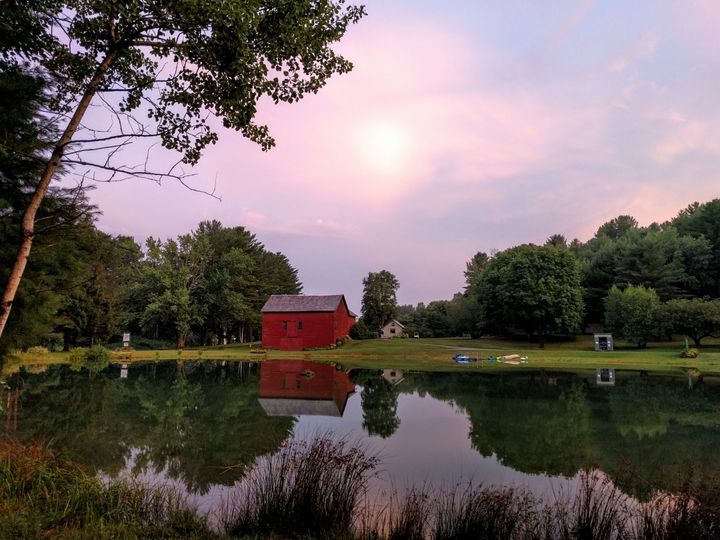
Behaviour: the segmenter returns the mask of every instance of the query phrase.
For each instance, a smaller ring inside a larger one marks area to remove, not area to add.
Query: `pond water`
[[[7,386],[0,391],[2,418],[1,433],[24,440],[42,439],[66,450],[73,459],[98,471],[105,479],[133,475],[148,483],[170,483],[186,493],[202,511],[214,511],[256,458],[275,451],[290,437],[305,439],[327,432],[346,437],[381,455],[381,473],[371,487],[378,498],[413,485],[452,485],[469,481],[524,487],[542,497],[573,490],[579,471],[598,467],[622,492],[647,501],[656,490],[675,491],[690,468],[699,474],[717,476],[720,468],[720,386],[715,378],[698,380],[636,372],[615,371],[609,384],[603,384],[597,371],[566,373],[527,371],[484,372],[471,366],[466,372],[444,373],[354,370],[347,372],[333,366],[308,362],[270,361],[257,364],[237,362],[187,361],[111,366],[99,372],[71,370],[69,366],[26,367],[4,378]]]

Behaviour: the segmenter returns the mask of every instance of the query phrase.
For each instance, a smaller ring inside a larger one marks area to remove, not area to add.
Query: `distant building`
[[[355,386],[350,380],[347,372],[339,371],[333,365],[299,361],[267,361],[260,364],[260,379],[259,402],[268,416],[318,415],[323,416],[342,416],[349,396],[355,392]]]
[[[594,333],[594,351],[613,351],[614,347],[613,339],[612,334],[608,333]]]
[[[400,337],[405,333],[405,326],[398,321],[392,318],[380,331],[380,337],[384,339]]]
[[[350,330],[355,323],[356,315],[348,308],[344,295],[272,295],[262,308],[262,346],[266,348],[286,350],[298,350],[331,346],[336,344],[337,340],[348,336]]]
[[[403,371],[387,369],[382,369],[381,374],[382,378],[384,379],[394,386],[398,384],[404,380],[404,373]]]

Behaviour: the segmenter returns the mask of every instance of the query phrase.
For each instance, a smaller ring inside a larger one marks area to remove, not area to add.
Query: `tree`
[[[605,324],[607,329],[628,341],[636,343],[640,349],[646,347],[648,341],[657,331],[657,311],[660,305],[659,298],[653,289],[642,286],[629,285],[623,290],[614,285],[610,290],[606,299]]]
[[[693,299],[675,299],[666,303],[670,326],[674,332],[681,333],[693,339],[695,345],[700,347],[702,338],[720,336],[720,300],[712,300],[695,298]]]
[[[367,327],[373,330],[378,330],[392,318],[396,313],[397,307],[396,292],[399,287],[399,283],[396,277],[390,272],[385,270],[375,273],[371,272],[363,280],[364,292],[363,292],[361,309],[362,313],[362,317]]]
[[[703,280],[705,287],[701,293],[715,297],[720,296],[720,198],[702,204],[695,202],[680,212],[676,218],[671,222],[681,235],[686,235],[695,238],[704,238],[711,247],[712,258]]]
[[[631,231],[638,228],[638,222],[634,217],[627,215],[622,215],[607,222],[600,227],[596,233],[596,237],[606,236],[614,240],[616,240],[622,237]]]
[[[568,248],[567,240],[564,235],[560,234],[552,234],[546,241],[544,245],[546,247]]]
[[[0,337],[4,329],[32,247],[37,213],[53,179],[64,165],[84,167],[86,177],[106,173],[105,180],[117,180],[134,175],[158,181],[174,179],[184,183],[184,175],[175,167],[159,172],[127,165],[118,152],[135,139],[158,139],[163,147],[183,153],[179,165],[197,163],[204,148],[218,139],[210,124],[213,116],[220,119],[224,127],[238,130],[265,150],[275,145],[267,127],[254,122],[258,101],[265,96],[276,103],[297,101],[308,93],[316,93],[334,73],[347,73],[353,65],[330,47],[364,15],[364,7],[344,5],[344,0],[301,0],[281,3],[270,0],[214,2],[143,0],[122,3],[112,0],[42,0],[35,2],[9,2],[3,6],[3,30],[8,32],[0,38],[0,66],[4,69],[28,65],[53,81],[53,96],[48,105],[49,113],[64,127],[52,146],[23,215],[19,250],[0,302]],[[85,113],[98,95],[115,127],[109,132],[84,127]],[[148,107],[142,121],[132,114],[142,107]],[[106,157],[97,162],[94,158],[100,152]],[[83,129],[86,136],[76,137]]]
[[[196,233],[179,236],[177,241],[171,239],[165,242],[151,238],[147,239],[147,259],[141,284],[146,288],[145,296],[149,299],[141,318],[143,327],[148,328],[158,325],[162,325],[173,328],[178,348],[184,348],[187,336],[193,324],[200,322],[205,314],[207,307],[199,298],[199,286],[207,267],[210,256],[210,247],[206,236]]]
[[[477,299],[480,309],[482,331],[507,334],[520,330],[531,336],[537,336],[540,347],[544,347],[546,336],[554,334],[573,334],[580,330],[583,306],[578,263],[574,256],[567,251],[553,247],[541,247],[530,244],[514,247],[499,253],[491,260],[484,272],[477,291]]]

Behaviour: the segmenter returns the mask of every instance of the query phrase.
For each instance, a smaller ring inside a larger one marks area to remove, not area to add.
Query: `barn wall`
[[[349,335],[350,330],[355,323],[355,319],[350,316],[344,302],[340,302],[340,304],[334,315],[334,334],[336,340]]]
[[[307,348],[326,347],[335,344],[336,340],[334,329],[334,312],[314,312],[312,313],[263,313],[263,324],[262,343],[263,347],[285,350],[299,350]],[[283,327],[283,322],[287,322],[287,331]],[[298,323],[302,322],[302,329],[298,329]]]

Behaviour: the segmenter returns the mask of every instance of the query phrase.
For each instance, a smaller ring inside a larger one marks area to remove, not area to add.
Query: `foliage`
[[[658,296],[653,289],[648,289],[641,285],[639,286],[628,285],[626,289],[622,290],[615,286],[610,289],[606,301],[605,323],[608,330],[620,337],[637,344],[639,348],[644,348],[647,344],[648,340],[657,333],[657,314],[660,304]]]
[[[695,202],[680,212],[672,222],[680,234],[689,236],[700,241],[706,241],[710,246],[712,256],[707,272],[703,277],[702,283],[703,287],[699,294],[716,298],[720,296],[720,198],[702,204]]]
[[[692,339],[695,345],[699,347],[703,338],[714,336],[720,336],[720,300],[713,300],[695,298],[691,299],[677,299],[667,302],[663,311],[668,320],[670,326],[674,332],[686,335]]]
[[[123,90],[118,110],[125,113],[147,106],[149,116],[157,122],[157,132],[164,147],[183,152],[186,163],[196,163],[203,147],[217,140],[206,112],[220,118],[224,127],[241,131],[244,136],[267,148],[275,144],[266,127],[254,122],[257,103],[264,96],[277,103],[297,101],[307,94],[317,92],[333,74],[350,71],[352,64],[332,50],[331,44],[341,38],[349,25],[358,21],[364,14],[363,8],[329,1],[308,1],[287,3],[262,2],[250,4],[241,2],[211,3],[168,3],[146,0],[121,5],[110,1],[67,0],[15,4],[5,15],[5,24],[32,38],[1,42],[0,58],[14,66],[25,60],[56,78],[57,92],[51,107],[60,113],[73,110],[102,60],[107,63],[97,90]],[[165,61],[174,62],[174,69],[165,70]]]
[[[684,358],[697,358],[699,355],[699,350],[695,348],[690,348],[682,352],[680,356]]]
[[[361,311],[363,319],[367,327],[374,330],[379,330],[396,314],[397,308],[396,292],[399,287],[399,283],[396,277],[390,272],[386,270],[378,272],[370,272],[363,280],[363,291]]]
[[[583,310],[580,276],[576,259],[567,251],[553,247],[540,247],[532,245],[522,245],[499,253],[490,261],[475,292],[480,310],[480,322],[483,333],[507,334],[513,331],[523,331],[528,335],[538,336],[541,348],[549,334],[575,334],[579,329]]]
[[[366,325],[363,317],[360,317],[357,321],[355,325],[350,329],[350,336],[353,340],[357,340],[372,339],[377,338],[377,331],[374,331]]]
[[[195,231],[164,242],[150,238],[147,242],[148,250],[130,287],[128,296],[133,323],[142,331],[155,337],[173,337],[181,348],[191,333],[204,345],[229,342],[233,338],[240,341],[251,341],[260,335],[260,309],[271,294],[298,294],[302,289],[297,273],[283,254],[270,252],[244,227],[225,228],[217,221],[200,222]]]

